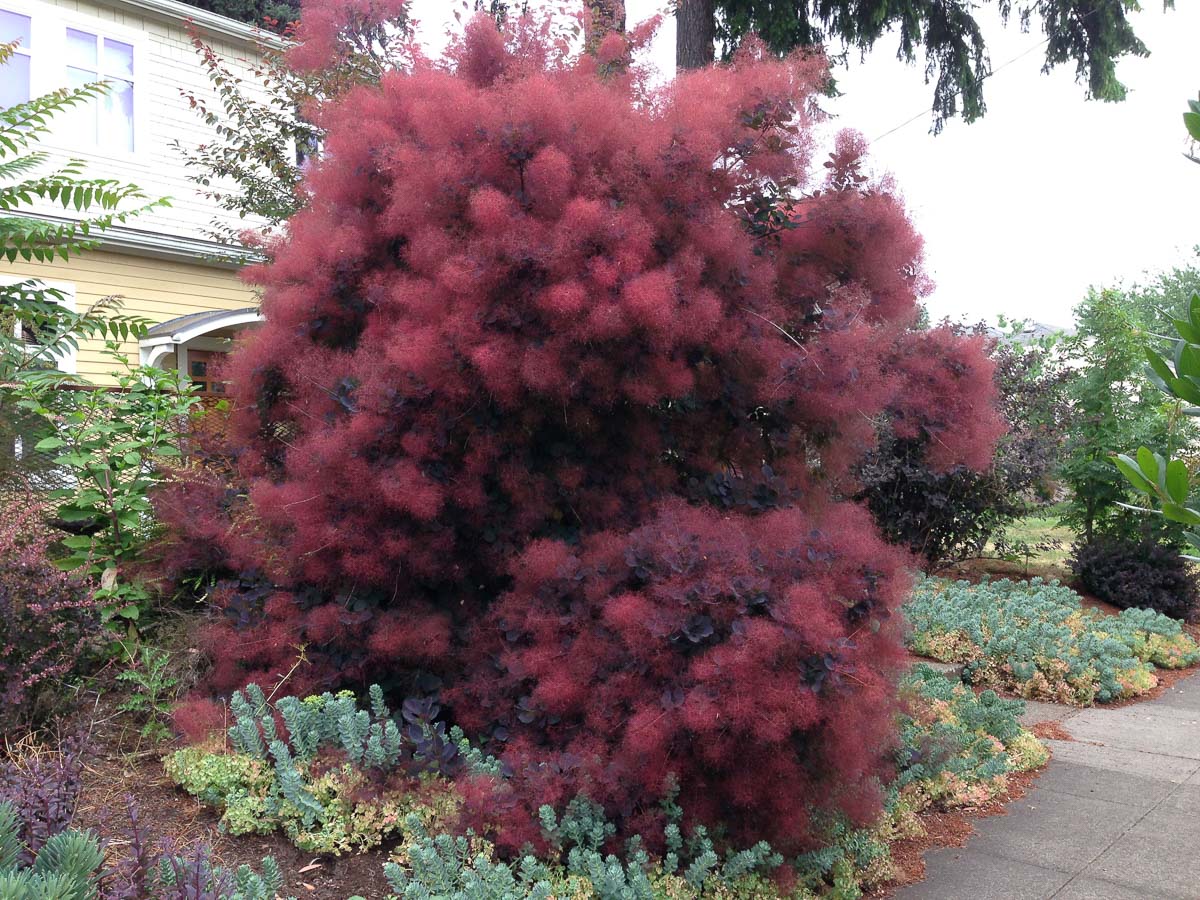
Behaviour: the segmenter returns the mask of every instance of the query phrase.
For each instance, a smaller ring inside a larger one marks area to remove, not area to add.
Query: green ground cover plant
[[[221,826],[236,834],[282,831],[305,851],[338,855],[390,844],[395,846],[385,872],[398,898],[537,898],[552,897],[649,898],[859,897],[864,889],[893,875],[889,842],[921,831],[917,816],[923,809],[979,805],[1005,792],[1008,774],[1038,767],[1048,759],[1044,746],[1016,722],[1024,703],[980,693],[920,665],[902,680],[894,779],[885,786],[885,814],[870,828],[855,828],[838,816],[822,820],[825,847],[786,860],[763,841],[747,849],[730,848],[721,834],[687,824],[676,790],[663,804],[667,826],[660,832],[635,835],[614,853],[615,827],[598,805],[581,795],[560,811],[545,805],[539,812],[540,848],[511,860],[500,858],[488,834],[458,829],[461,800],[448,775],[465,770],[505,775],[496,760],[482,754],[456,729],[442,732],[435,705],[411,701],[394,717],[375,687],[362,707],[350,692],[279,700],[273,704],[253,685],[233,698],[227,742],[182,748],[165,759],[166,771],[185,791],[222,812]]]
[[[907,640],[913,652],[942,661],[965,664],[964,678],[972,682],[1015,692],[1021,696],[1080,705],[1111,702],[1146,693],[1158,684],[1155,668],[1181,668],[1200,662],[1200,648],[1182,629],[1178,622],[1151,610],[1129,609],[1114,617],[1083,607],[1079,595],[1056,581],[985,580],[978,584],[925,577],[919,579],[904,610],[912,629]]]
[[[388,839],[403,837],[405,818],[411,814],[426,824],[448,823],[454,819],[459,799],[437,775],[501,773],[499,763],[474,749],[456,727],[447,732],[435,718],[440,710],[434,702],[407,701],[398,717],[393,718],[377,685],[371,688],[368,709],[361,709],[350,691],[304,698],[286,697],[271,705],[259,687],[251,685],[231,698],[228,751],[210,752],[200,746],[182,749],[166,759],[167,773],[189,793],[222,810],[221,825],[233,834],[284,832],[299,847],[309,852],[336,855],[369,849]]]

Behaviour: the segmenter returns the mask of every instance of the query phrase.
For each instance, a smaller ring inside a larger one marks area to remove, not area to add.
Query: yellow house
[[[66,302],[81,312],[103,297],[120,296],[123,312],[158,323],[143,340],[122,347],[130,361],[187,371],[203,393],[220,392],[222,386],[208,378],[210,364],[229,347],[232,336],[259,321],[256,294],[240,280],[237,261],[210,237],[210,228],[224,213],[189,182],[174,142],[196,147],[214,136],[183,95],[185,91],[208,99],[215,96],[188,35],[189,23],[219,55],[244,71],[249,84],[261,33],[246,24],[171,0],[0,0],[0,41],[20,40],[14,61],[0,69],[0,107],[61,88],[106,79],[112,88],[104,100],[56,120],[53,134],[39,145],[58,163],[75,157],[86,162],[85,177],[114,179],[138,185],[151,198],[167,197],[171,203],[103,233],[100,247],[63,262],[8,262],[0,258],[0,279],[11,283],[34,277],[62,291]],[[104,354],[102,342],[89,342],[59,361],[59,367],[99,385],[111,383],[112,360]],[[44,206],[30,211],[43,218],[63,217],[62,207]]]

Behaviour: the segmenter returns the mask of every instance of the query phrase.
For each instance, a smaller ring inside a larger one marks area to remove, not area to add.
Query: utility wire
[[[1050,40],[1049,35],[1041,41],[1008,60],[998,67],[993,69],[981,76],[977,83],[981,84],[986,79],[993,76],[1029,54],[1045,45]],[[932,107],[920,110],[916,114],[872,139],[871,143],[876,144],[881,140],[917,120],[932,112]]]

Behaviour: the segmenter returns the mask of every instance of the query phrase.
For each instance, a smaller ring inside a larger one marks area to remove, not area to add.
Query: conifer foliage
[[[582,59],[568,56],[555,35],[523,17],[505,27],[479,16],[441,64],[420,62],[325,109],[326,155],[310,176],[311,201],[259,272],[267,321],[232,360],[234,444],[245,493],[192,481],[162,498],[163,516],[177,522],[176,565],[217,563],[228,576],[213,593],[225,616],[208,634],[218,690],[290,676],[290,692],[380,681],[394,691],[439,688],[445,713],[505,760],[513,777],[484,777],[464,789],[492,812],[513,805],[512,823],[536,822],[536,809],[588,794],[630,834],[654,823],[674,783],[687,814],[745,842],[765,838],[784,853],[810,845],[818,813],[838,810],[865,821],[881,801],[872,776],[885,774],[899,644],[895,611],[903,589],[903,553],[884,544],[853,496],[852,474],[886,413],[900,434],[926,438],[932,466],[986,465],[1001,426],[992,406],[991,368],[975,339],[909,329],[924,289],[920,244],[892,187],[863,177],[861,139],[846,133],[821,172],[813,163],[814,98],[826,80],[824,59],[798,56],[782,62],[749,45],[730,66],[686,74],[652,91],[616,35]],[[516,824],[497,841],[510,849],[540,837]]]

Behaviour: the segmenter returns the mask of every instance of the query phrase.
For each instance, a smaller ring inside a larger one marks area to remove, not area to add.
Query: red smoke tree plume
[[[880,539],[867,513],[853,502],[853,473],[886,416],[897,433],[924,441],[932,466],[987,465],[1001,425],[992,405],[991,371],[978,340],[912,328],[926,288],[921,245],[893,188],[862,175],[863,142],[844,133],[823,167],[813,165],[815,100],[827,76],[819,56],[774,60],[750,46],[729,66],[682,74],[666,88],[650,89],[617,35],[578,60],[525,18],[504,33],[480,16],[441,63],[420,62],[323,110],[328,141],[308,184],[312,200],[253,278],[263,286],[266,321],[234,357],[232,441],[246,492],[182,482],[161,499],[162,514],[177,525],[173,562],[224,572],[214,596],[224,615],[206,634],[217,691],[291,674],[289,692],[379,681],[398,692],[438,689],[448,714],[512,763],[513,778],[464,788],[503,816],[502,847],[538,839],[532,810],[585,792],[630,832],[651,826],[672,779],[692,820],[725,826],[738,843],[765,838],[785,853],[812,846],[815,817],[836,810],[861,823],[879,810],[879,777],[887,772],[905,557]]]

